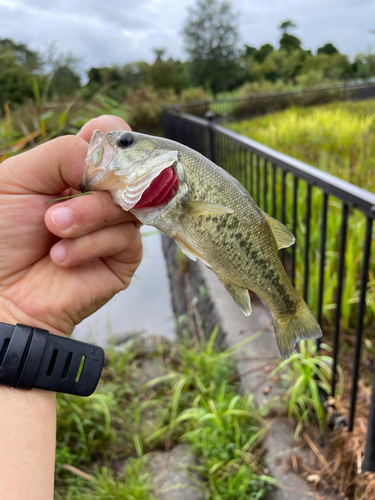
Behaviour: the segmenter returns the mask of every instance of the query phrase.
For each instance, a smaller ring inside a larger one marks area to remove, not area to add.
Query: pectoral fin
[[[192,217],[198,217],[202,215],[225,214],[230,214],[234,212],[233,210],[229,208],[222,205],[209,202],[197,201],[185,201],[185,215]]]
[[[250,298],[248,290],[235,285],[226,283],[222,281],[223,284],[233,299],[237,304],[245,315],[248,316],[250,315],[252,311]]]
[[[179,240],[175,239],[176,242],[179,246],[181,250],[185,255],[191,259],[191,260],[196,261],[197,259],[196,255],[195,255]]]
[[[276,240],[279,249],[285,248],[289,247],[294,244],[295,240],[294,236],[282,223],[268,215],[267,213],[263,212],[264,215],[267,221]]]
[[[202,261],[208,268],[212,267],[200,256],[198,252],[191,247],[185,242],[183,241],[178,237],[174,237],[175,240],[181,249],[182,252],[186,255],[192,260],[195,261],[198,259]]]

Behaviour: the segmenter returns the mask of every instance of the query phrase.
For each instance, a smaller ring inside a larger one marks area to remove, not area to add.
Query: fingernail
[[[67,207],[57,207],[52,211],[51,218],[55,225],[61,230],[65,230],[69,229],[72,225],[73,221],[73,217],[71,209]]]
[[[65,247],[63,244],[57,244],[52,248],[51,253],[53,260],[60,263],[64,262],[66,258],[67,254]]]

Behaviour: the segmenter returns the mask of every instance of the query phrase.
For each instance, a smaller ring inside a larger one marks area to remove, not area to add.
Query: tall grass
[[[375,99],[357,102],[341,102],[310,108],[294,107],[282,112],[270,114],[263,117],[230,124],[228,128],[282,152],[330,173],[370,191],[375,192]]]

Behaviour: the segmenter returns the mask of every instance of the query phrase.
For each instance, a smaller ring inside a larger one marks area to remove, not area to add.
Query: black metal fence
[[[216,116],[215,120],[220,123],[224,123],[231,120],[244,118],[284,109],[293,105],[301,106],[306,106],[326,103],[338,100],[361,100],[375,97],[375,83],[367,82],[359,84],[358,83],[352,84],[346,83],[334,85],[322,88],[306,88],[302,90],[279,93],[273,93],[226,99],[211,100],[182,104],[174,108],[180,112],[190,114],[200,117],[204,117],[207,111],[213,111]]]
[[[375,216],[375,194],[369,192],[297,160],[229,130],[214,122],[212,112],[208,120],[164,108],[163,115],[164,136],[182,143],[200,152],[228,171],[244,185],[261,208],[284,223],[296,237],[295,245],[281,252],[281,258],[293,283],[303,296],[325,330],[332,332],[332,375],[331,393],[334,397],[337,389],[338,357],[343,331],[352,332],[351,338],[355,338],[348,429],[353,430],[356,405],[363,333],[373,326],[375,313],[375,241],[373,237],[373,220]],[[375,471],[375,371],[366,450],[363,470]]]

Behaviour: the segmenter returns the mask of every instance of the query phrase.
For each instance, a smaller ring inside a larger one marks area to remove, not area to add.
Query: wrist
[[[15,325],[18,323],[46,330],[50,333],[56,335],[67,337],[69,337],[69,335],[49,324],[25,313],[20,309],[13,305],[11,302],[0,297],[0,322]]]

